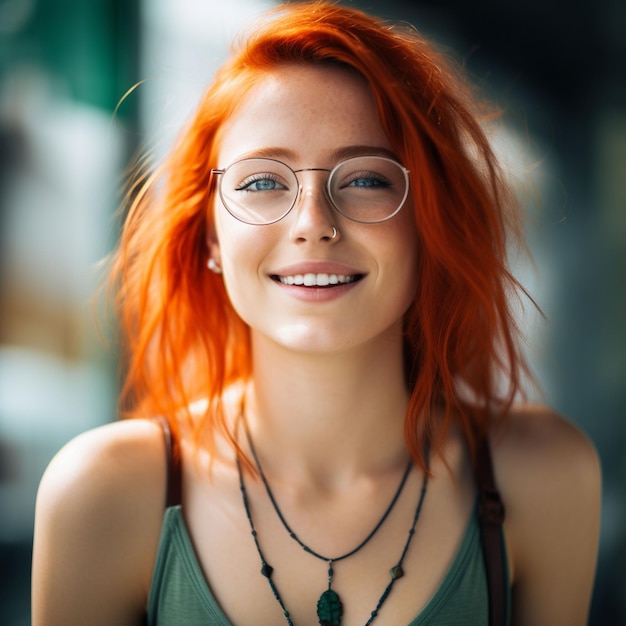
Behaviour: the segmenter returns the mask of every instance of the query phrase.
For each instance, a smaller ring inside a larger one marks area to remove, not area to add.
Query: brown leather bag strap
[[[495,482],[490,446],[487,436],[482,436],[478,441],[474,470],[475,479],[479,492],[478,513],[489,594],[489,626],[502,626],[506,625],[507,609],[505,600],[507,593],[505,586],[505,568],[504,550],[502,536],[502,526],[505,516],[505,509]]]
[[[172,432],[168,421],[163,416],[155,419],[160,425],[163,432],[166,454],[166,469],[167,473],[166,492],[166,506],[167,508],[181,504],[182,498],[182,473],[179,446]]]

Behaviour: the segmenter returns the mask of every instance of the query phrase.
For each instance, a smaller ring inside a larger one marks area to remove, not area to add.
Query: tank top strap
[[[172,507],[181,504],[182,498],[182,473],[180,451],[179,445],[167,419],[164,417],[159,417],[154,420],[161,426],[163,434],[166,454],[166,469],[167,473],[166,488],[166,508]]]
[[[505,582],[507,578],[504,570],[505,564],[502,527],[505,516],[505,509],[495,481],[491,451],[488,438],[486,434],[478,437],[474,467],[474,475],[478,491],[478,517],[489,592],[489,626],[500,626],[505,624],[507,618]]]

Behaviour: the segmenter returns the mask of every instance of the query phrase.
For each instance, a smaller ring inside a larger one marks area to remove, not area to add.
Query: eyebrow
[[[357,156],[362,156],[366,155],[371,156],[381,156],[397,160],[397,155],[392,151],[386,148],[378,146],[354,145],[356,146],[347,146],[336,151],[333,155],[339,160],[341,160]]]
[[[393,151],[380,146],[362,145],[352,145],[339,148],[332,153],[332,156],[337,162],[354,157],[361,156],[382,156],[395,160],[399,159]],[[266,158],[296,162],[299,158],[298,154],[293,150],[281,147],[265,147],[240,155],[237,160],[252,158]]]

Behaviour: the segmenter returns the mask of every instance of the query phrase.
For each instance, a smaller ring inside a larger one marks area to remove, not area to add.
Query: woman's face
[[[302,189],[293,209],[282,220],[266,225],[250,225],[237,220],[226,210],[217,193],[214,202],[216,241],[210,242],[211,254],[221,262],[226,289],[236,311],[255,333],[292,350],[317,353],[347,350],[372,341],[389,341],[390,333],[400,338],[402,318],[415,295],[417,271],[416,228],[410,201],[390,220],[372,224],[356,223],[338,213],[328,202],[323,190],[329,172],[309,171],[297,173]],[[222,169],[243,158],[268,157],[284,162],[294,170],[310,168],[331,169],[348,154],[391,155],[391,146],[381,127],[372,95],[364,79],[342,69],[289,64],[262,77],[223,127],[217,165]],[[301,275],[306,284],[297,284]]]

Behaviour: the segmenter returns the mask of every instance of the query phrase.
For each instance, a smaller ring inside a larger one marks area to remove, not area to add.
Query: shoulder
[[[601,472],[599,459],[593,444],[583,432],[559,414],[543,406],[521,406],[515,408],[507,419],[494,430],[491,438],[496,478],[506,509],[505,532],[518,601],[518,623],[583,624],[587,613],[595,569],[598,542],[601,488]]]
[[[64,446],[51,461],[42,478],[38,496],[38,503],[56,507],[63,505],[70,506],[73,511],[76,505],[90,509],[97,505],[103,499],[109,504],[122,504],[126,501],[144,497],[147,487],[162,488],[165,482],[165,465],[164,442],[161,428],[157,423],[146,420],[129,420],[104,425],[81,434]],[[147,494],[153,490],[147,488]]]
[[[503,488],[509,485],[514,489],[511,495],[531,489],[545,492],[558,487],[558,493],[549,494],[558,500],[575,492],[580,493],[580,489],[593,492],[599,487],[600,473],[599,459],[595,448],[587,436],[567,419],[550,409],[539,405],[522,405],[514,408],[506,420],[497,426],[492,433],[491,440],[497,474]]]
[[[46,614],[47,623],[135,623],[128,617],[139,611],[147,593],[163,514],[166,478],[166,464],[163,434],[158,423],[141,420],[130,420],[99,427],[80,435],[66,445],[50,463],[41,481],[37,498],[33,563],[33,613],[36,624],[39,615]],[[74,589],[69,599],[62,587]]]

